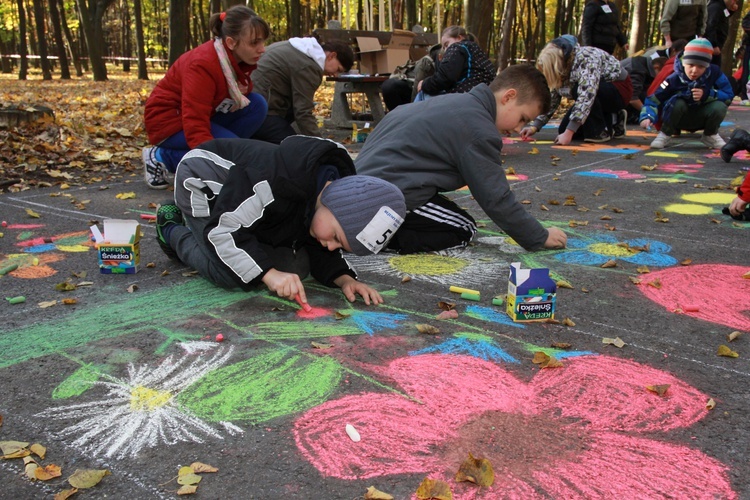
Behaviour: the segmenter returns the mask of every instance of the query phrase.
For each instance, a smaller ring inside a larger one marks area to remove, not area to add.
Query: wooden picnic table
[[[341,75],[337,77],[327,77],[326,81],[335,82],[334,95],[331,114],[331,124],[336,127],[351,128],[353,119],[349,103],[349,94],[364,94],[367,100],[373,116],[372,125],[378,122],[386,115],[380,92],[380,86],[388,77],[382,76]]]

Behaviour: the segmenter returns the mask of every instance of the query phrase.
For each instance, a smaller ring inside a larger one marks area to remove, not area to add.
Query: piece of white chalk
[[[359,442],[361,438],[360,435],[356,429],[350,424],[346,424],[346,427],[345,427],[347,435],[351,438],[351,440],[355,442]]]

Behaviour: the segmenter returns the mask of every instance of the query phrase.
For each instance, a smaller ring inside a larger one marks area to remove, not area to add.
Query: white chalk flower
[[[179,442],[193,442],[202,443],[206,437],[223,439],[219,431],[196,416],[188,409],[178,403],[177,397],[180,392],[208,373],[225,364],[232,354],[233,348],[218,347],[211,356],[206,351],[200,356],[184,356],[176,360],[171,355],[155,368],[147,365],[137,366],[130,364],[126,378],[118,378],[105,375],[106,379],[93,384],[106,387],[109,391],[100,400],[48,409],[39,416],[61,420],[72,420],[76,422],[59,432],[62,437],[75,437],[71,444],[110,457],[136,456],[142,449],[162,445],[172,445]],[[243,431],[229,422],[220,422],[225,430],[232,434]]]

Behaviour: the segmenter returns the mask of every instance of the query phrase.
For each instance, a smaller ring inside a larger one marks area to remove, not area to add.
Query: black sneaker
[[[618,111],[617,116],[617,121],[613,127],[613,137],[616,138],[623,137],[626,135],[627,113],[625,109]]]
[[[172,260],[179,260],[177,253],[173,250],[164,234],[164,230],[169,225],[183,225],[184,221],[181,211],[172,200],[170,200],[159,205],[157,209],[156,218],[156,224],[157,240],[163,252]]]
[[[142,158],[144,166],[144,177],[149,188],[154,189],[166,189],[169,185],[167,178],[168,172],[166,165],[158,160],[155,155],[156,147],[145,147],[142,151]]]
[[[611,140],[612,136],[609,131],[608,132],[605,128],[598,136],[590,138],[585,138],[584,140],[585,142],[600,143],[607,142]]]

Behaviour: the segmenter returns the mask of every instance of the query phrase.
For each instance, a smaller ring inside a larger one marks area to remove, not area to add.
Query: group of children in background
[[[416,102],[392,109],[371,133],[354,163],[343,146],[319,137],[312,101],[323,76],[347,72],[355,60],[350,46],[340,43],[321,44],[314,38],[295,38],[264,47],[270,32],[267,24],[248,7],[236,6],[211,18],[211,30],[216,38],[186,53],[172,66],[146,103],[145,122],[151,145],[143,153],[146,180],[152,188],[167,188],[168,172],[175,172],[175,197],[157,210],[157,240],[166,254],[196,269],[203,276],[223,288],[247,288],[263,283],[273,292],[306,306],[307,298],[301,280],[309,273],[326,286],[338,286],[350,302],[360,295],[368,305],[383,302],[378,292],[358,280],[340,250],[366,255],[386,250],[409,254],[466,246],[475,236],[477,225],[471,215],[441,193],[468,186],[479,205],[500,228],[527,250],[566,247],[566,233],[555,227],[545,228],[515,199],[500,163],[502,135],[514,132],[528,138],[547,123],[564,95],[575,101],[562,120],[556,142],[564,145],[575,139],[602,142],[625,135],[626,107],[640,112],[640,125],[661,128],[651,147],[665,147],[678,130],[703,130],[702,142],[713,149],[725,146],[717,131],[733,95],[726,77],[710,63],[712,47],[705,39],[691,40],[674,63],[674,72],[642,101],[646,79],[639,80],[638,94],[634,96],[631,76],[618,60],[600,48],[579,45],[569,34],[551,41],[541,52],[536,65],[512,65],[496,75],[494,66],[467,32],[452,26],[442,33],[443,55],[434,74],[416,83]],[[750,197],[750,186],[744,184],[730,210],[733,216],[743,213]],[[730,139],[732,149],[746,136]],[[645,64],[651,79],[657,67]]]

